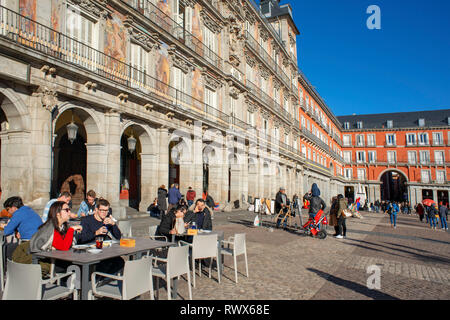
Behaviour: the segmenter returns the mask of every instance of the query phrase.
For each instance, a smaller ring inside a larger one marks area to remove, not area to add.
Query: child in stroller
[[[305,234],[310,235],[316,237],[320,239],[325,239],[327,235],[326,230],[322,229],[321,231],[320,228],[320,224],[326,225],[328,222],[324,213],[323,210],[319,210],[315,216],[314,215],[314,219],[309,219],[302,227],[305,232]]]

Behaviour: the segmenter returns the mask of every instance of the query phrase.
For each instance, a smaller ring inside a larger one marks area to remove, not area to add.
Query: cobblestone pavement
[[[210,280],[205,266],[202,277],[196,276],[196,287],[193,291],[193,298],[200,300],[220,299],[224,300],[243,299],[255,300],[302,299],[351,299],[360,300],[383,299],[450,299],[450,233],[440,230],[431,230],[429,226],[419,221],[416,215],[399,215],[397,229],[390,228],[389,216],[382,214],[363,212],[363,219],[349,218],[347,222],[347,239],[336,239],[331,236],[334,231],[332,227],[328,227],[329,236],[324,240],[316,239],[280,229],[271,229],[267,227],[253,227],[252,222],[255,214],[248,212],[236,212],[232,213],[216,213],[213,221],[214,229],[224,231],[226,238],[237,233],[246,233],[248,259],[250,278],[245,277],[245,266],[243,256],[238,258],[238,285],[234,281],[233,259],[225,256],[224,265],[224,273],[219,285],[215,267]],[[376,265],[381,268],[381,289],[368,289],[366,283],[370,274],[366,270],[369,265]],[[152,217],[133,220],[133,232],[135,236],[145,235],[149,226],[160,222]],[[187,281],[182,278],[178,288],[181,300],[187,297]],[[165,283],[161,280],[160,299],[167,299]],[[304,222],[307,216],[303,213]]]

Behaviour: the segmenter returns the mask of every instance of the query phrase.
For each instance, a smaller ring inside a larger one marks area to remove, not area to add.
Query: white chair
[[[4,252],[3,254],[4,237],[2,236],[0,236],[0,283],[1,281],[0,287],[3,292],[4,288],[4,284],[5,286],[4,279],[4,275],[5,277],[4,270]]]
[[[127,260],[124,267],[123,276],[119,276],[100,272],[94,272],[91,276],[92,290],[89,291],[88,296],[88,300],[93,300],[95,296],[100,296],[123,300],[127,300],[132,299],[149,291],[151,300],[154,300],[153,289],[152,271],[151,264],[152,260],[147,257],[142,257],[141,259],[135,260]],[[104,281],[102,285],[99,285],[96,280],[97,276],[101,276],[110,279],[117,280],[109,282]]]
[[[155,240],[161,239],[162,241],[163,239],[167,242],[168,240],[166,236],[160,235],[156,235],[158,227],[158,225],[154,225],[156,226],[149,226],[149,235],[150,239]]]
[[[211,235],[200,235],[194,236],[192,244],[185,242],[181,240],[178,242],[188,245],[192,248],[191,257],[192,261],[193,279],[193,287],[195,288],[196,285],[195,280],[195,260],[202,259],[211,258],[210,263],[209,270],[209,278],[211,278],[211,272],[213,259],[212,258],[216,258],[217,264],[218,265],[218,261],[219,251],[217,243],[218,239],[218,234],[213,234]],[[220,266],[217,267],[218,277],[219,284],[221,280],[220,275]],[[199,265],[199,273],[201,278],[201,265],[202,265],[200,260]]]
[[[236,234],[228,239],[227,241],[223,240],[222,239],[222,243],[227,244],[228,248],[221,248],[221,254],[226,255],[231,255],[234,259],[235,278],[235,282],[238,283],[237,268],[237,256],[244,254],[245,261],[246,271],[246,276],[249,277],[248,272],[248,265],[246,247],[246,243],[245,232],[240,234]],[[229,247],[231,244],[232,248]]]
[[[153,276],[157,277],[157,294],[159,298],[159,278],[162,278],[166,280],[167,288],[168,300],[171,300],[171,279],[175,277],[179,277],[184,274],[187,274],[188,285],[189,295],[189,299],[192,300],[192,294],[190,277],[189,258],[189,246],[177,246],[179,247],[172,246],[174,247],[169,247],[167,257],[166,259],[157,257],[152,257],[153,260],[157,262],[162,262],[165,264],[160,264],[153,268]]]
[[[130,221],[120,220],[122,221],[118,221],[118,227],[120,230],[123,238],[124,237],[132,237],[132,228],[131,223]]]
[[[59,277],[60,278],[68,277],[67,282],[67,287],[61,286],[54,283],[47,283],[41,279],[41,268],[40,264],[24,264],[18,263],[8,260],[7,267],[6,284],[2,299],[7,300],[54,300],[70,296],[75,300],[77,299],[77,291],[75,288],[75,273],[67,273]],[[57,280],[54,276],[53,280]]]

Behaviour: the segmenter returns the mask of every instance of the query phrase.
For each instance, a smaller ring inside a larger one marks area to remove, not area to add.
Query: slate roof
[[[393,120],[393,128],[406,128],[417,127],[419,126],[418,121],[421,118],[425,119],[425,127],[449,126],[450,109],[444,109],[442,110],[434,110],[410,112],[386,113],[378,114],[356,115],[338,116],[337,117],[344,129],[344,122],[349,122],[349,129],[357,129],[357,122],[362,120],[363,124],[362,129],[374,129],[387,128],[387,120]]]

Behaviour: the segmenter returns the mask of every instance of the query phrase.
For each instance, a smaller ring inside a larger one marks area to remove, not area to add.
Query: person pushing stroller
[[[308,200],[310,204],[309,205],[309,219],[314,219],[317,213],[321,210],[325,210],[326,206],[325,202],[324,201],[320,196],[320,190],[315,182],[314,184],[313,182],[310,192],[304,195],[303,200]]]

